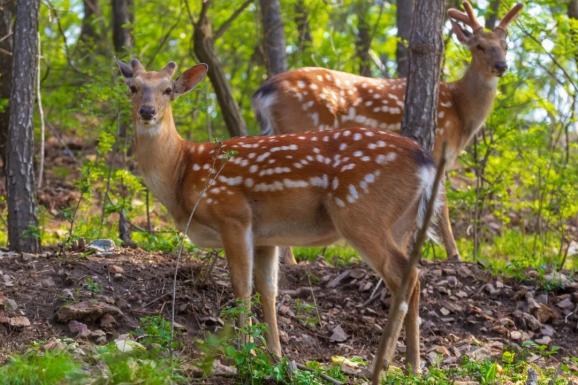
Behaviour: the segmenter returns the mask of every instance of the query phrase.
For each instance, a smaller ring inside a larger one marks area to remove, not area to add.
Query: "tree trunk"
[[[366,0],[362,0],[355,4],[356,14],[357,12],[358,27],[355,50],[356,50],[356,55],[359,59],[359,73],[363,76],[370,76],[371,74],[369,49],[371,48],[371,41],[370,26],[367,20],[369,7],[370,5]]]
[[[208,75],[216,95],[227,128],[231,136],[243,136],[247,135],[246,125],[239,108],[233,97],[231,89],[219,60],[214,51],[214,44],[211,24],[207,17],[208,6],[209,2],[203,2],[203,8],[198,21],[194,25],[193,39],[194,41],[194,51],[199,61],[206,63],[209,66]]]
[[[11,249],[20,252],[38,252],[40,245],[37,230],[38,224],[35,211],[36,205],[36,187],[34,173],[34,137],[33,122],[35,87],[35,82],[37,69],[38,35],[38,22],[39,0],[18,0],[16,8],[16,18],[14,32],[14,43],[12,69],[12,77],[10,99],[10,113],[8,143],[7,184],[8,202],[8,227],[9,245]]]
[[[488,9],[489,7],[489,12],[486,13],[485,20],[485,27],[488,29],[492,30],[495,28],[498,18],[498,13],[501,0],[491,0]]]
[[[414,4],[414,0],[397,0],[396,16],[397,34],[399,40],[397,44],[396,52],[397,72],[399,77],[408,77],[408,43],[410,35],[412,15]]]
[[[98,0],[83,0],[83,11],[84,13],[81,26],[81,31],[78,39],[86,44],[91,44],[98,43],[99,39],[99,35],[95,26],[95,17],[98,17],[100,14],[100,10]]]
[[[263,29],[263,40],[265,51],[266,63],[267,71],[269,76],[286,71],[287,69],[286,50],[283,23],[281,16],[280,0],[260,0],[260,4]]]
[[[407,136],[413,137],[428,151],[432,152],[436,125],[438,91],[438,83],[440,75],[440,66],[443,50],[442,28],[445,16],[445,0],[416,0],[413,15],[409,46],[409,65],[404,112],[402,123],[402,133]]]
[[[308,14],[306,6],[303,0],[297,0],[295,4],[295,23],[297,28],[298,36],[298,48],[300,53],[303,53],[311,46],[312,42],[311,30],[308,19]]]
[[[113,40],[115,52],[119,54],[127,53],[133,46],[133,40],[132,31],[134,20],[134,7],[133,0],[112,0],[112,8]]]
[[[578,0],[570,0],[569,4],[568,5],[568,16],[570,19],[577,20],[578,18]],[[578,31],[575,30],[577,29],[571,29],[572,41],[577,41],[578,35]],[[578,65],[578,51],[575,55],[575,60]]]
[[[11,71],[12,69],[12,48],[13,36],[12,38],[14,17],[16,2],[15,0],[0,0],[0,38],[7,37],[0,42],[0,103],[5,107],[0,107],[0,161],[2,164],[1,175],[5,171],[6,163],[6,146],[8,135],[9,107],[6,103],[10,98]]]

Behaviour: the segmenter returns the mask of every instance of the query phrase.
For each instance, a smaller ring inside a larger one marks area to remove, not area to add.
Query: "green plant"
[[[70,353],[63,351],[54,351],[40,352],[36,350],[32,350],[25,354],[20,356],[13,356],[6,365],[0,367],[0,385],[56,385],[65,383],[70,384],[81,384],[86,382],[87,377],[80,363],[76,361]]]
[[[162,349],[166,350],[170,349],[174,350],[179,349],[180,345],[178,339],[172,339],[171,334],[171,322],[163,317],[159,315],[157,316],[148,316],[140,318],[140,327],[135,330],[133,334],[139,336],[139,341],[148,346],[157,346]]]
[[[103,289],[101,284],[92,277],[90,276],[85,278],[84,283],[84,287],[89,291],[94,294],[98,294],[102,292]]]

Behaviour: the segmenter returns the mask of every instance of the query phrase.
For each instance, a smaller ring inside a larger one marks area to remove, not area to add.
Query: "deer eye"
[[[138,93],[137,92],[137,88],[134,86],[130,86],[129,88],[131,93],[134,94]]]
[[[485,48],[480,44],[479,43],[476,47],[477,49],[483,52],[485,51]]]
[[[172,88],[168,88],[164,90],[163,93],[165,95],[171,95],[172,93]]]

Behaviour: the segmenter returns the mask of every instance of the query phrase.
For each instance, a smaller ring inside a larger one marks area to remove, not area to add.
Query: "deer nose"
[[[141,107],[139,111],[140,116],[145,120],[150,120],[154,117],[155,113],[155,111],[154,107],[145,105]]]
[[[495,64],[495,68],[497,72],[501,75],[502,74],[506,71],[508,67],[506,63],[507,62],[498,62]]]

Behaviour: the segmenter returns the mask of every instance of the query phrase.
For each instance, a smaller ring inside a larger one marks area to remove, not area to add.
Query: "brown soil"
[[[87,324],[90,330],[104,329],[108,340],[135,327],[142,316],[161,314],[170,319],[174,257],[132,249],[118,249],[109,256],[87,255],[86,251],[63,254],[21,255],[0,251],[0,363],[13,353],[23,351],[32,341],[72,335],[71,325],[59,322],[55,314],[64,305],[87,301],[119,309],[123,313],[111,311],[78,320]],[[463,355],[480,358],[501,354],[504,349],[519,349],[523,340],[538,340],[559,346],[561,350],[549,360],[578,355],[578,283],[571,277],[565,288],[549,293],[537,288],[531,273],[526,283],[493,278],[477,265],[455,262],[422,264],[421,282],[422,354],[427,363],[440,354],[447,365],[455,364]],[[386,290],[380,289],[371,304],[363,305],[370,297],[379,279],[365,266],[333,268],[320,261],[293,266],[282,266],[278,301],[279,319],[284,353],[300,362],[311,360],[328,361],[332,355],[371,357],[385,322],[389,300]],[[225,261],[213,253],[183,261],[177,277],[177,321],[186,328],[185,354],[195,354],[194,340],[220,327],[222,321],[219,317],[221,310],[233,302]],[[345,333],[344,341],[336,342],[332,335],[339,325]],[[31,322],[30,326],[18,325],[24,316]],[[398,346],[398,353],[404,350],[403,337]],[[544,360],[538,356],[530,355],[530,360]],[[402,353],[396,357],[402,361]]]

